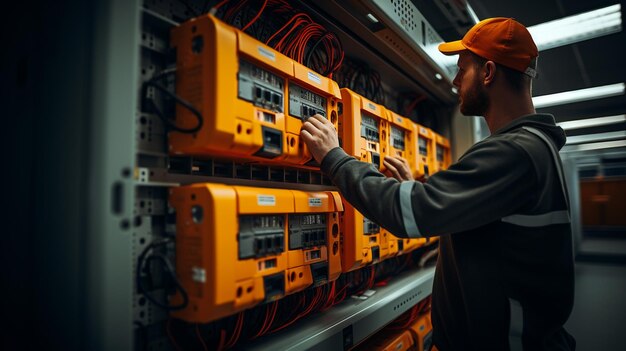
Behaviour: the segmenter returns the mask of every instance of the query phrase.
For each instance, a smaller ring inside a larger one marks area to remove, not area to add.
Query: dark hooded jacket
[[[439,256],[434,280],[432,305],[433,339],[439,350],[509,350],[510,299],[518,301],[523,308],[524,328],[522,338],[525,350],[571,350],[575,348],[575,341],[563,328],[573,306],[574,282],[572,242],[566,190],[558,170],[561,162],[557,152],[552,152],[549,143],[557,150],[565,144],[565,133],[556,124],[552,115],[536,114],[521,117],[474,145],[450,169],[433,174],[425,183],[411,181],[399,182],[378,172],[373,165],[357,161],[339,148],[332,149],[320,165],[348,201],[365,216],[386,228],[399,237],[423,237],[440,236]],[[546,139],[536,135],[538,130]]]

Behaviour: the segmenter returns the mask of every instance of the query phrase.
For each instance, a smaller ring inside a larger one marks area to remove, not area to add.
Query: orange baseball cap
[[[483,20],[472,27],[461,40],[440,44],[438,47],[439,51],[446,55],[451,55],[458,54],[464,50],[468,50],[486,59],[526,74],[532,77],[536,77],[536,70],[530,66],[533,59],[538,56],[538,50],[530,34],[525,26],[511,18],[497,17]]]

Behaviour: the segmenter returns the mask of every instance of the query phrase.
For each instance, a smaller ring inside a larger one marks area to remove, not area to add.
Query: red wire
[[[265,315],[265,316],[263,324],[257,333],[251,338],[254,339],[262,335],[263,335],[263,331],[265,328],[269,318],[269,315],[271,306],[267,305],[266,304]]]
[[[230,0],[224,0],[222,1],[213,7],[213,8],[217,10],[218,9],[222,6],[227,2]]]
[[[221,351],[222,350],[224,349],[224,345],[226,336],[226,331],[223,329],[221,329],[220,332],[220,338],[217,350]]]
[[[295,15],[277,31],[266,41],[266,44],[269,45],[269,44],[274,38],[277,35],[285,29],[291,22],[296,20],[296,18],[301,14],[297,14]]]
[[[244,27],[240,30],[244,31],[250,27],[254,22],[256,22],[263,12],[268,2],[268,0],[265,0],[259,11],[255,17]]]
[[[171,319],[168,319],[167,323],[166,321],[166,332],[171,342],[175,349],[179,351],[181,350],[177,343],[176,342],[171,332],[171,328],[170,323],[171,325]]]
[[[271,318],[269,323],[264,331],[264,335],[265,334],[269,331],[271,327],[274,322],[275,317],[278,309],[278,303],[277,301],[273,303],[273,310]]]
[[[333,281],[331,284],[331,289],[327,300],[322,308],[322,311],[324,311],[333,306],[333,303],[336,297],[336,281]]]
[[[239,339],[242,329],[244,318],[244,312],[240,312],[237,319],[236,324],[231,337],[224,347],[229,348],[230,348],[236,345],[236,344]]]
[[[208,349],[200,333],[198,324],[196,323],[195,327],[195,331],[198,338],[205,351],[208,351]]]

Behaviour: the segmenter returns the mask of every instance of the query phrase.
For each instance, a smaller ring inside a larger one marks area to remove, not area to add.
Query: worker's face
[[[482,67],[475,61],[469,52],[462,52],[459,56],[458,64],[459,70],[453,82],[454,85],[458,90],[460,110],[463,115],[470,116],[484,116],[489,104],[489,98],[486,90],[482,83]]]

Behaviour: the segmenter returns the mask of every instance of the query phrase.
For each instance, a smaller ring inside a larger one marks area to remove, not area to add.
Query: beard
[[[478,79],[475,79],[469,89],[463,91],[460,95],[461,104],[460,105],[460,110],[463,115],[468,116],[483,116],[487,110],[489,106],[489,100],[487,93],[485,89],[480,83]]]

